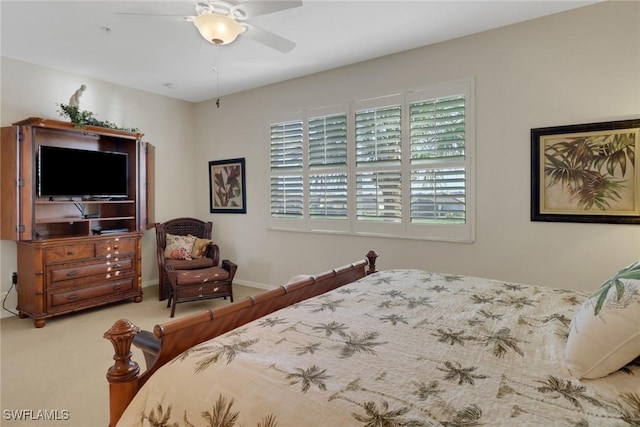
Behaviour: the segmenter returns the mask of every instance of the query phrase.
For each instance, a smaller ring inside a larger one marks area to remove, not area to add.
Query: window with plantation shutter
[[[304,205],[303,196],[303,121],[291,121],[271,125],[270,148],[270,166],[271,170],[270,187],[270,208],[271,216],[277,218],[302,218]]]
[[[348,194],[347,187],[347,116],[344,112],[340,114],[313,117],[308,120],[309,162],[309,217],[314,220],[325,219],[329,220],[342,219],[347,219],[348,210],[347,205]]]
[[[454,96],[427,100],[409,104],[410,123],[411,191],[411,221],[419,223],[444,224],[464,224],[466,220],[465,200],[466,190],[465,155],[465,143],[466,139],[465,122],[466,101],[464,94]]]
[[[356,197],[357,219],[362,221],[399,223],[401,219],[402,209],[401,203],[402,199],[401,189],[402,179],[401,167],[402,153],[402,109],[400,104],[364,108],[355,112],[356,172]]]
[[[474,137],[473,80],[465,80],[432,86],[423,90],[353,102],[343,106],[328,107],[296,114],[297,120],[281,121],[271,125],[270,228],[401,238],[472,242],[474,238],[474,213],[473,156],[475,148]]]

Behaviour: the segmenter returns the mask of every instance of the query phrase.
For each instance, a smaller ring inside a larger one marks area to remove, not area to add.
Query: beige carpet
[[[166,301],[158,301],[157,287],[144,287],[144,298],[142,303],[125,302],[47,320],[45,328],[35,329],[32,319],[6,318],[0,320],[0,381],[1,385],[0,404],[1,408],[0,423],[1,427],[60,426],[87,427],[108,426],[108,384],[105,377],[107,369],[112,363],[113,349],[112,344],[102,336],[116,320],[123,318],[129,320],[142,329],[152,330],[154,325],[169,321],[170,309],[166,307]],[[229,300],[214,299],[178,304],[176,308],[176,318],[204,310],[213,306],[229,304]],[[234,299],[238,301],[263,290],[234,284]],[[139,350],[133,349],[133,356],[144,371],[144,358]]]

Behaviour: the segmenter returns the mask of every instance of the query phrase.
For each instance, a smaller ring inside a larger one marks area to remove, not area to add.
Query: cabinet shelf
[[[40,219],[36,219],[36,224],[45,224],[64,223],[87,222],[109,221],[128,220],[132,220],[136,218],[133,216],[123,216],[119,217],[97,217],[93,218],[73,217],[52,218]]]
[[[62,235],[75,235],[82,236],[91,235],[95,229],[110,228],[125,228],[129,230],[135,230],[137,226],[136,219],[136,200],[125,199],[111,200],[64,200],[47,200],[42,197],[34,201],[36,214],[34,220],[35,231],[38,239],[50,238]]]
[[[77,205],[82,204],[89,205],[96,204],[94,205],[109,204],[132,204],[136,201],[127,199],[125,200],[45,200],[39,199],[35,201],[35,205]]]

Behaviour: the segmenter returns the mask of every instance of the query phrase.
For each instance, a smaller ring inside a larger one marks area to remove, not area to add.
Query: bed
[[[116,348],[115,363],[109,370],[112,426],[332,426],[611,426],[640,425],[640,363],[637,336],[640,329],[640,283],[617,274],[621,288],[613,280],[609,297],[599,298],[603,293],[564,290],[411,269],[376,271],[374,251],[366,259],[316,276],[304,276],[280,288],[223,307],[156,326],[154,332],[160,344],[144,374],[131,358],[130,345],[139,328],[122,319],[104,334]],[[623,336],[621,345],[609,342],[616,333],[605,333],[603,343],[607,357],[600,357],[590,334],[602,324],[591,324],[589,314],[596,305],[609,321],[607,327],[617,322],[607,309],[634,309],[630,322],[631,340]],[[639,265],[626,274],[634,278],[640,271]],[[613,370],[602,377],[597,369]]]

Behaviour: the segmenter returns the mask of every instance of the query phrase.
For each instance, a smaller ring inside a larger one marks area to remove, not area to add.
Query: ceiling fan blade
[[[283,53],[287,53],[294,49],[297,43],[267,31],[261,29],[252,25],[244,24],[247,28],[245,32],[241,33],[242,37],[246,37],[279,51]]]
[[[251,1],[247,1],[236,5],[231,8],[231,15],[238,19],[248,19],[284,10],[302,6],[302,1],[296,0],[258,0]]]

